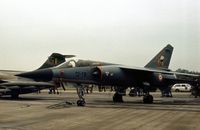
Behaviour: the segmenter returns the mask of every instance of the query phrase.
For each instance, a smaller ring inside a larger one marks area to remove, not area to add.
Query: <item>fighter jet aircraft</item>
[[[82,84],[88,84],[107,85],[116,86],[116,92],[113,97],[113,102],[119,102],[123,101],[122,98],[122,92],[126,89],[131,86],[137,86],[143,88],[145,94],[143,100],[144,103],[153,103],[153,96],[149,94],[150,90],[155,87],[162,89],[172,84],[179,82],[193,82],[198,75],[192,75],[174,72],[168,70],[168,68],[173,48],[171,45],[167,45],[166,47],[143,68],[134,67],[130,67],[118,64],[95,65],[74,67],[68,68],[70,67],[56,67],[49,69],[43,69],[35,71],[24,73],[18,74],[17,76],[25,77],[28,78],[33,79],[37,81],[50,81],[59,80],[63,82],[69,82],[76,83],[77,85],[79,99],[77,102],[77,106],[84,106],[85,102],[83,97],[83,93],[84,88],[83,88]],[[181,78],[182,76],[190,78],[185,79]]]
[[[23,72],[19,71],[5,70],[0,70],[0,96],[7,95],[11,95],[12,98],[18,98],[19,94],[24,94],[29,93],[36,92],[42,89],[47,88],[54,87],[55,84],[54,83],[42,82],[37,82],[31,79],[23,78],[14,75],[21,73]],[[66,61],[65,58],[67,58],[76,57],[73,55],[64,55],[57,53],[53,53],[46,61],[42,66],[37,69],[38,70],[53,67],[58,65]]]

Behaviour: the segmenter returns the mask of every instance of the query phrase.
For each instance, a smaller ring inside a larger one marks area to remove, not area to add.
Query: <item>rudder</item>
[[[63,55],[59,53],[52,53],[51,56],[48,57],[48,58],[42,66],[37,69],[43,69],[53,67],[65,62],[66,61],[65,58],[71,58],[76,56],[74,55]]]
[[[169,44],[164,48],[150,61],[145,67],[146,68],[153,68],[157,69],[168,70],[168,69],[171,59],[173,51],[174,48]]]

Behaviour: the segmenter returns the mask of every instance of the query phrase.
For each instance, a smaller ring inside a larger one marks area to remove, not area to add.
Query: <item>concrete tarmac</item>
[[[76,93],[72,91],[67,93],[62,92],[60,95],[50,95],[43,91],[41,94],[33,94],[21,95],[19,100],[11,100],[9,97],[5,98],[0,98],[0,130],[200,130],[200,98],[195,99],[188,93],[173,93],[173,98],[161,98],[159,92],[153,93],[155,99],[154,104],[142,104],[142,97],[130,97],[128,96],[124,97],[124,103],[113,103],[112,100],[113,93],[108,92],[106,93],[102,93],[96,92],[85,96],[87,104],[85,107],[77,107],[76,104],[77,97]]]

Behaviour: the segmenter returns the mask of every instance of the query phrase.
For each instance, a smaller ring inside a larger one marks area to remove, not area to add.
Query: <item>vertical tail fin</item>
[[[161,69],[168,70],[169,65],[171,60],[171,58],[173,51],[173,47],[169,44],[164,48],[150,61],[145,67],[148,68],[152,68]]]
[[[74,55],[64,55],[57,53],[52,53],[51,56],[48,57],[48,58],[42,66],[37,69],[43,69],[53,67],[58,65],[66,61],[65,58],[71,58],[76,56]]]

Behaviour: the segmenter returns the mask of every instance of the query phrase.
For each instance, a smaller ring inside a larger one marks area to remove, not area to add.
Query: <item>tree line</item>
[[[180,68],[176,70],[176,72],[185,73],[192,74],[196,74],[200,75],[200,72],[187,70],[188,69],[182,69]]]

